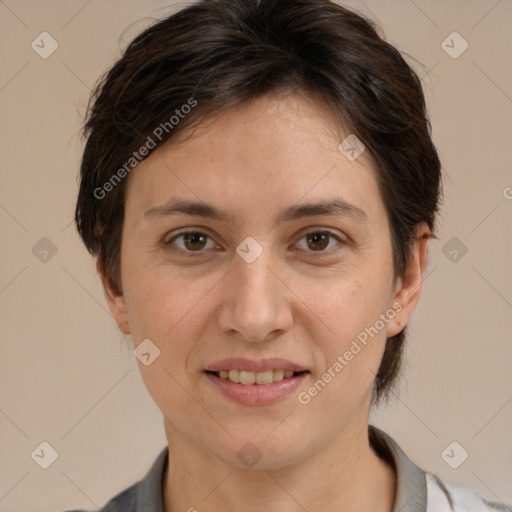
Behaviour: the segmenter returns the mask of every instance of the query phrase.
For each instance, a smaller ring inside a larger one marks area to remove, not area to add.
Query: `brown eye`
[[[315,233],[307,235],[308,243],[311,244],[310,247],[316,250],[323,250],[328,245],[329,239],[329,235],[325,233]]]
[[[302,247],[298,247],[305,250],[309,252],[331,253],[333,251],[327,250],[338,245],[343,245],[344,241],[338,236],[331,232],[327,231],[313,231],[315,232],[310,232],[301,238],[301,241],[304,240],[307,242]],[[333,241],[337,241],[338,243],[333,245],[330,243]]]
[[[173,237],[165,242],[165,246],[170,246],[175,245],[183,251],[188,252],[204,252],[202,251],[206,246],[209,239],[213,245],[214,245],[209,236],[204,233],[196,231],[188,231],[177,234]],[[178,239],[182,239],[182,245],[175,243]]]
[[[193,250],[202,249],[206,245],[206,241],[207,237],[200,233],[188,233],[184,235],[184,243],[187,249]]]

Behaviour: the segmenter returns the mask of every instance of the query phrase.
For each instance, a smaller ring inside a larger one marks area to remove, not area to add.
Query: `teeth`
[[[238,383],[239,381],[239,374],[240,374],[239,370],[229,370],[228,375],[228,379],[232,381],[233,382]]]
[[[233,382],[248,385],[256,384],[263,385],[282,380],[284,378],[291,378],[295,372],[290,370],[277,369],[260,372],[256,372],[232,369],[233,370],[220,370],[217,375],[222,379],[227,379]]]
[[[281,369],[276,369],[274,370],[273,371],[273,380],[276,381],[282,380],[285,376],[286,373],[289,373],[289,371],[285,371]],[[291,376],[290,374],[289,377]]]
[[[255,372],[247,371],[240,371],[239,374],[239,382],[243,384],[251,385],[255,383],[256,381],[256,374]]]

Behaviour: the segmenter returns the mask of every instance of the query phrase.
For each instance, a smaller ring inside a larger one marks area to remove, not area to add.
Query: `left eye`
[[[328,252],[324,250],[328,247],[330,241],[334,238],[340,244],[344,243],[342,239],[333,233],[328,231],[314,231],[306,234],[300,240],[306,239],[306,244],[309,244],[310,249],[313,246],[314,250],[310,252]]]
[[[186,252],[203,252],[202,249],[209,248],[214,248],[216,245],[208,235],[202,232],[196,231],[186,231],[176,235],[164,242],[166,246],[177,245],[178,248]],[[312,231],[301,237],[300,241],[305,240],[309,248],[313,248],[312,252],[325,252],[333,238],[337,241],[339,245],[343,243],[342,239],[333,233],[328,231]],[[183,242],[183,247],[174,242],[181,238]],[[209,241],[213,246],[207,247]]]

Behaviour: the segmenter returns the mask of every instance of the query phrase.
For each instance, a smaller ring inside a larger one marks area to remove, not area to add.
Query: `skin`
[[[158,149],[132,172],[127,185],[121,256],[122,295],[115,295],[98,263],[109,307],[122,330],[132,336],[135,347],[147,337],[161,350],[160,356],[149,366],[138,363],[146,387],[162,413],[170,455],[164,486],[165,511],[275,510],[284,511],[392,511],[397,486],[394,469],[375,455],[369,444],[367,430],[373,381],[381,360],[386,339],[402,330],[418,301],[425,264],[428,226],[420,225],[404,277],[394,280],[388,219],[368,150],[351,163],[337,148],[349,132],[342,132],[332,114],[317,96],[267,95],[223,112],[203,125],[187,140],[173,139]],[[279,357],[299,363],[311,371],[297,391],[272,405],[242,406],[222,396],[204,375],[203,369],[213,361],[236,355],[250,358]],[[402,309],[307,406],[298,402],[297,394],[308,389],[350,346],[353,340],[398,301]],[[366,219],[348,215],[325,215],[273,223],[282,207],[330,199],[337,196],[365,211]],[[233,223],[182,215],[143,217],[146,210],[166,203],[171,197],[209,203],[233,215]],[[236,253],[237,246],[250,235],[264,250],[250,265]],[[247,469],[236,454],[249,441],[263,454],[257,465]],[[209,236],[192,242],[180,237],[168,246],[164,244],[182,228],[191,228]],[[327,230],[335,234],[322,245],[305,235]]]

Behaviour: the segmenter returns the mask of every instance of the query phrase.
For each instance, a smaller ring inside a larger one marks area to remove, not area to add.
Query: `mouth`
[[[293,379],[310,372],[308,370],[298,371],[279,369],[271,369],[264,371],[257,372],[233,369],[224,369],[226,370],[213,371],[205,370],[205,372],[222,380],[226,380],[235,383],[249,386],[252,385],[259,385],[257,386],[267,385],[285,380]]]
[[[264,406],[273,404],[293,395],[311,374],[309,370],[286,370],[278,368],[255,372],[246,370],[231,369],[217,370],[204,370],[204,375],[216,391],[229,400],[238,404],[246,406]]]

